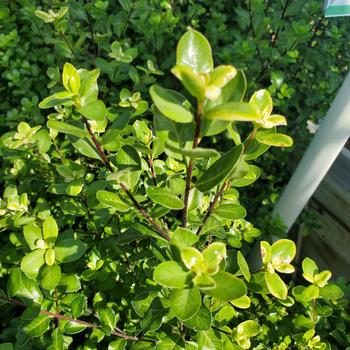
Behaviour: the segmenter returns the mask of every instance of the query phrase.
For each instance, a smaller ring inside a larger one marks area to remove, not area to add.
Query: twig
[[[49,316],[50,317],[57,319],[63,319],[72,322],[80,324],[90,328],[100,328],[100,326],[93,323],[92,323],[78,319],[73,318],[59,313],[56,313],[45,310],[40,310],[40,314]],[[114,335],[125,339],[128,340],[138,341],[139,339],[138,337],[134,336],[127,335],[126,333],[117,328],[110,333]],[[12,304],[26,308],[27,308],[27,305],[17,300],[11,298],[7,298],[0,296],[0,300],[2,300]]]
[[[94,58],[96,58],[97,54],[96,46],[97,47],[95,40],[93,27],[92,18],[89,12],[85,9],[85,11],[88,21],[88,25],[91,37],[91,38],[93,45],[93,50]]]
[[[59,32],[61,36],[67,45],[71,52],[74,56],[77,59],[75,60],[79,60],[79,59],[75,51],[71,45],[69,41],[65,35],[62,29],[60,29]]]
[[[189,196],[191,185],[192,175],[194,163],[193,159],[191,159],[187,168],[186,184],[184,196],[184,206],[182,214],[182,226],[186,228],[187,222],[187,214],[188,208]],[[195,118],[195,133],[192,148],[193,149],[197,148],[200,141],[201,118],[203,106],[203,102],[199,102],[198,105],[198,109]]]
[[[145,211],[137,200],[127,187],[126,185],[119,181],[119,185],[132,202],[134,206],[156,230],[162,237],[169,241],[170,240],[169,236],[166,231],[165,231],[157,224],[155,220],[151,218],[149,214]],[[87,119],[83,116],[83,121],[93,142],[100,157],[103,162],[109,171],[114,172],[110,162],[106,156],[99,142],[96,138]]]
[[[224,182],[224,183],[216,194],[208,209],[206,214],[196,233],[198,235],[200,234],[207,221],[211,215],[217,202],[225,190],[225,189],[229,187],[230,183],[230,181],[229,181]]]

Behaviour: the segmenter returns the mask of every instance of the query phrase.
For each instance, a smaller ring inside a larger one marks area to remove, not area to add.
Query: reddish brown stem
[[[229,187],[229,181],[224,182],[224,183],[216,194],[208,209],[206,214],[203,220],[198,229],[196,234],[199,235],[201,232],[207,221],[211,215],[217,202],[227,187]]]
[[[122,189],[132,202],[141,215],[143,215],[147,221],[151,224],[158,233],[167,240],[170,240],[169,236],[166,231],[161,228],[150,216],[142,207],[127,187],[126,185],[121,182],[119,184]],[[84,123],[100,157],[103,162],[109,171],[113,172],[114,171],[110,162],[106,156],[99,142],[96,138],[93,132],[87,119],[83,117]]]

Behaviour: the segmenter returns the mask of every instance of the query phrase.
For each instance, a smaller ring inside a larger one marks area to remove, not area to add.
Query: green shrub
[[[3,246],[0,254],[2,287],[0,298],[3,308],[1,339],[4,348],[65,349],[250,349],[341,349],[350,343],[346,332],[349,322],[342,289],[329,281],[331,272],[319,271],[312,259],[304,259],[302,267],[307,286],[291,284],[291,292],[283,276],[294,272],[292,261],[296,253],[295,243],[285,238],[274,243],[261,242],[262,268],[251,272],[245,257],[261,232],[245,219],[247,210],[240,204],[238,188],[252,184],[260,176],[260,169],[251,163],[272,146],[290,147],[293,140],[275,129],[286,124],[284,116],[273,114],[272,98],[267,90],[258,90],[244,103],[247,85],[244,72],[228,64],[214,67],[210,45],[202,34],[190,28],[180,39],[172,72],[188,92],[188,98],[164,85],[153,84],[149,91],[152,101],[153,123],[141,116],[148,108],[147,102],[125,88],[120,89],[120,103],[105,101],[97,83],[101,70],[76,69],[70,62],[63,66],[62,81],[51,95],[40,102],[40,108],[49,110],[47,128],[20,122],[16,130],[5,133],[0,140],[1,155],[4,160],[3,174],[6,185],[0,203],[0,227]],[[222,151],[213,140],[228,129],[228,150]],[[57,14],[36,14],[49,21],[65,14],[64,10]]]

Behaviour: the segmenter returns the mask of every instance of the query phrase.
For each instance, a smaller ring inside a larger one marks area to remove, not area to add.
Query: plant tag
[[[325,17],[331,17],[346,16],[350,16],[350,0],[326,0],[325,3]]]

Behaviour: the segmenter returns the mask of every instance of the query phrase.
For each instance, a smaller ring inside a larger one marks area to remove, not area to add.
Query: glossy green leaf
[[[256,321],[252,320],[248,320],[241,323],[237,326],[237,336],[240,338],[248,338],[253,337],[259,334],[261,329],[259,323]]]
[[[293,144],[293,139],[287,135],[278,133],[271,133],[267,131],[258,131],[256,134],[256,138],[260,143],[271,146],[282,147],[291,147]]]
[[[265,264],[267,264],[270,262],[271,258],[271,247],[269,243],[265,241],[261,241],[260,244],[260,249],[262,258],[262,262]]]
[[[23,234],[26,241],[31,250],[33,250],[37,248],[36,243],[38,240],[42,239],[42,234],[41,229],[34,223],[30,223],[32,224],[25,225],[23,228]]]
[[[208,191],[220,183],[228,177],[233,170],[236,164],[240,158],[243,152],[243,145],[239,145],[234,147],[229,151],[223,155],[207,169],[198,181],[197,180],[196,186],[199,190],[203,192]]]
[[[31,278],[35,278],[38,274],[40,268],[44,263],[44,258],[45,250],[41,249],[36,249],[34,250],[23,257],[21,263],[21,269],[27,276]]]
[[[73,65],[69,63],[65,63],[64,68],[63,66],[62,81],[63,85],[67,91],[68,91],[74,94],[78,94],[80,89],[80,78],[79,74],[77,70]]]
[[[35,280],[31,279],[24,274],[21,270],[16,268],[11,270],[7,288],[9,298],[15,296],[22,297],[33,301],[39,303],[41,302],[43,297],[40,289],[37,284]]]
[[[216,322],[221,326],[226,325],[232,320],[236,313],[235,309],[231,306],[229,305],[225,305],[227,306],[223,306],[216,314],[214,320]]]
[[[306,287],[300,285],[293,288],[292,293],[296,300],[300,302],[308,303],[314,299],[318,298],[320,291],[320,290],[317,286],[313,285]]]
[[[150,94],[153,101],[156,106],[163,115],[172,120],[179,123],[190,123],[193,119],[193,115],[190,110],[190,104],[183,96],[176,92],[168,89],[165,89],[157,85],[153,85],[150,89]]]
[[[99,70],[98,68],[90,71],[88,71],[84,69],[79,70],[80,80],[81,78],[81,84],[80,93],[81,103],[83,106],[92,102],[96,100],[98,95],[98,91],[97,80],[100,74],[100,68]]]
[[[45,220],[43,224],[43,237],[47,243],[53,243],[55,242],[57,237],[58,237],[58,228],[57,224],[55,220],[52,216],[48,216]]]
[[[271,262],[275,265],[282,263],[290,263],[293,259],[295,257],[296,251],[296,247],[294,242],[290,240],[286,239],[281,239],[271,245]]]
[[[253,183],[259,178],[261,173],[260,168],[254,165],[247,164],[247,167],[244,169],[248,172],[245,174],[240,178],[236,178],[231,180],[231,182],[232,186],[237,187],[244,187],[249,185]]]
[[[320,289],[320,296],[325,299],[332,300],[337,300],[343,297],[344,293],[340,287],[338,285],[330,283]]]
[[[119,211],[124,212],[130,209],[130,204],[120,198],[119,195],[113,192],[108,191],[104,190],[100,190],[96,192],[96,196],[99,201],[105,205],[116,209]]]
[[[181,210],[184,206],[184,205],[183,201],[172,192],[168,190],[162,188],[152,187],[148,187],[147,190],[147,195],[152,201],[161,205],[167,208],[177,210]]]
[[[214,279],[208,275],[206,274],[199,273],[192,280],[195,286],[196,286],[202,290],[211,289],[216,287],[216,284]]]
[[[240,270],[244,277],[249,283],[251,276],[248,263],[247,262],[243,255],[239,250],[237,253],[237,262]]]
[[[260,115],[256,108],[253,106],[243,102],[230,102],[217,106],[209,110],[205,111],[203,117],[209,119],[217,120],[234,121],[254,121],[259,119]]]
[[[191,273],[185,270],[178,262],[172,261],[168,261],[160,264],[156,267],[154,271],[153,278],[156,282],[165,287],[174,288],[183,288],[187,286],[190,281],[191,277]]]
[[[213,242],[215,243],[211,243],[208,247],[204,249],[202,253],[204,261],[207,265],[205,272],[209,274],[214,274],[218,272],[220,262],[225,258],[226,258],[226,247],[224,243],[218,242]]]
[[[287,298],[287,295],[288,291],[287,287],[283,281],[276,272],[265,272],[264,277],[265,275],[265,280],[268,288],[271,294],[277,298],[283,300]]]
[[[220,217],[225,219],[234,220],[243,219],[246,215],[247,213],[244,207],[238,204],[222,204],[215,209],[214,214]]]
[[[49,120],[47,123],[47,127],[58,131],[67,134],[83,138],[85,137],[89,137],[89,136],[88,132],[83,129],[77,127],[68,123],[66,123],[54,120]]]
[[[170,299],[170,309],[173,314],[181,320],[186,320],[190,318],[196,314],[199,310],[202,303],[200,291],[195,287],[187,289],[174,289],[171,294]]]
[[[100,156],[99,155],[90,143],[83,139],[80,139],[72,143],[74,147],[75,148],[83,155],[89,158],[98,159],[96,160],[101,160]]]
[[[203,304],[202,304],[198,312],[193,316],[185,321],[184,322],[185,326],[189,328],[191,328],[197,331],[206,330],[210,329],[212,322],[212,315],[209,309]]]
[[[201,272],[204,267],[202,254],[195,248],[191,247],[185,247],[181,252],[181,257],[183,262],[188,269],[196,273],[197,273]]]
[[[191,159],[197,159],[206,158],[217,157],[220,153],[214,149],[204,148],[196,147],[198,148],[192,149],[183,149],[179,148],[168,142],[167,142],[165,146],[173,152],[178,153],[185,156],[190,158]]]
[[[55,264],[51,266],[45,266],[41,272],[40,275],[40,283],[43,288],[50,291],[54,289],[59,283],[61,278],[61,269],[59,265]]]
[[[179,79],[191,95],[195,97],[199,100],[203,99],[205,91],[205,79],[203,75],[198,74],[194,72],[192,68],[184,65],[177,65],[172,68],[171,72]]]
[[[103,325],[108,327],[111,331],[115,328],[117,320],[116,315],[113,309],[108,307],[99,307],[97,310],[97,315],[99,319]]]
[[[198,241],[198,237],[195,233],[188,229],[180,227],[178,227],[173,233],[171,236],[170,243],[171,244],[178,247],[180,250],[188,246],[192,246],[194,244]]]
[[[320,287],[324,287],[327,283],[330,278],[331,278],[332,274],[330,271],[326,270],[324,270],[314,276],[314,283]]]
[[[55,262],[56,258],[54,249],[51,247],[50,247],[46,250],[45,255],[45,262],[48,266],[52,266]]]
[[[271,114],[273,106],[272,98],[271,97],[270,93],[266,90],[262,89],[254,93],[251,98],[249,102],[252,106],[253,105],[258,108],[263,118],[267,118]]]
[[[251,304],[251,299],[246,295],[244,295],[241,297],[230,301],[231,305],[232,304],[236,307],[242,309],[247,309],[249,308]]]
[[[313,283],[314,283],[314,277],[318,272],[318,268],[316,264],[312,259],[308,258],[304,258],[303,262],[302,263],[303,276],[308,282]]]
[[[88,119],[98,121],[102,121],[104,120],[107,113],[107,110],[105,105],[102,100],[97,100],[76,109],[78,112]]]
[[[225,301],[229,301],[240,297],[246,294],[247,290],[246,286],[242,280],[238,278],[227,272],[220,271],[216,274],[211,276],[214,280],[216,284],[216,288],[205,290],[205,293],[215,298]]]
[[[58,262],[65,263],[73,262],[73,261],[77,260],[83,255],[87,248],[87,245],[81,241],[76,239],[65,239],[56,243],[54,250],[55,250],[56,259]]]
[[[193,69],[194,72],[199,73],[210,73],[213,69],[213,62],[211,49],[210,45],[208,41],[202,34],[197,31],[190,29],[181,37],[179,41],[177,46],[176,57],[176,65],[182,65],[187,66]]]
[[[86,297],[83,295],[78,295],[72,300],[71,305],[71,310],[73,317],[77,318],[83,315],[84,311],[84,309],[86,306]]]
[[[221,89],[233,79],[237,75],[237,70],[233,66],[227,65],[222,65],[217,67],[211,72],[209,77],[209,81],[206,87],[205,92],[206,97],[211,100],[216,100],[220,97],[221,93]]]
[[[202,349],[219,350],[225,349],[223,341],[221,337],[221,333],[212,329],[210,329],[210,330],[198,332],[197,338],[198,340],[198,349]],[[230,350],[233,348],[228,348],[228,350]]]
[[[155,298],[152,302],[143,318],[140,323],[141,327],[144,332],[155,331],[161,327],[163,320],[163,318],[167,310],[164,307],[161,302],[159,298]]]
[[[54,94],[48,97],[47,97],[39,103],[39,107],[42,109],[46,109],[61,105],[68,105],[73,104],[73,100],[72,97],[74,94],[70,92],[66,91],[62,91]]]
[[[42,336],[49,328],[50,321],[50,317],[46,315],[41,314],[31,320],[25,321],[19,326],[17,335],[18,345],[22,346],[26,344],[29,340]]]

